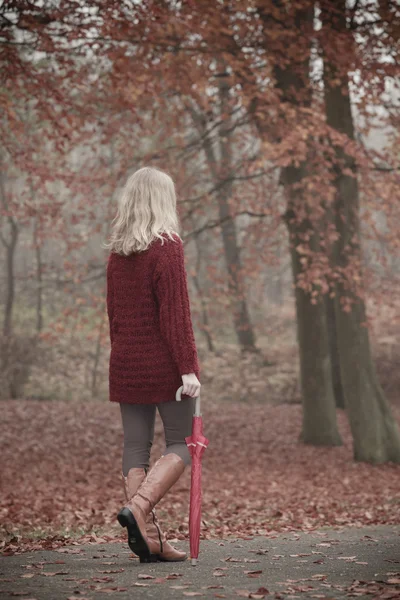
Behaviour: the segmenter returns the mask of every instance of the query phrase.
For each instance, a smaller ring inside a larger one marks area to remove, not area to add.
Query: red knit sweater
[[[177,389],[182,385],[182,374],[194,373],[199,377],[200,371],[194,335],[192,327],[183,244],[179,236],[173,233],[174,241],[165,236],[163,246],[160,239],[155,239],[147,250],[127,256],[111,253],[107,265],[107,307],[110,329],[111,350],[109,368],[109,399],[114,402],[150,404],[174,400]]]

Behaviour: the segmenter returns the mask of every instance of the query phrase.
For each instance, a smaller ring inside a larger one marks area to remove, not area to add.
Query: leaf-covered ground
[[[377,466],[353,462],[351,438],[345,415],[338,410],[338,418],[345,445],[341,447],[329,448],[307,446],[297,441],[301,423],[300,405],[269,405],[223,402],[213,403],[205,398],[203,410],[205,430],[211,442],[204,458],[203,536],[209,538],[234,536],[238,537],[292,530],[308,530],[327,525],[332,526],[400,523],[400,466],[391,464]],[[116,523],[115,515],[125,500],[120,476],[122,436],[118,404],[90,402],[81,403],[25,401],[3,401],[0,429],[2,468],[0,503],[0,518],[3,550],[8,554],[38,547],[54,547],[71,541],[71,536],[83,541],[101,539],[124,539],[124,533]],[[188,507],[190,475],[188,470],[159,506],[159,515],[172,538],[186,539],[188,532]],[[157,421],[156,438],[151,459],[156,460],[162,449],[161,423]]]

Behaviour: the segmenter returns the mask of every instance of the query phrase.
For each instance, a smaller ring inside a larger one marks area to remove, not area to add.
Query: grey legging
[[[195,398],[188,398],[179,402],[171,401],[155,404],[138,404],[120,403],[120,407],[124,434],[124,444],[122,466],[124,476],[126,476],[131,468],[149,468],[150,453],[153,441],[156,412],[157,407],[163,423],[166,445],[166,450],[164,454],[175,453],[183,459],[186,465],[190,464],[191,458],[184,438],[191,435],[192,421],[195,405]]]

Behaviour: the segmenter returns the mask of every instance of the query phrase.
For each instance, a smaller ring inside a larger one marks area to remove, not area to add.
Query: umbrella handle
[[[201,416],[200,409],[200,392],[199,394],[196,398],[195,411],[194,416]],[[181,395],[183,389],[183,385],[179,387],[176,393],[176,401],[178,401],[178,402],[182,400]]]

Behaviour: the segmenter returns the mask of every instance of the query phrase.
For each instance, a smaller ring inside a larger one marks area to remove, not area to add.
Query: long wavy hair
[[[163,240],[162,232],[174,241],[172,236],[173,232],[178,235],[180,226],[177,211],[177,203],[174,183],[172,179],[166,172],[154,167],[145,167],[138,170],[129,177],[123,189],[119,198],[117,213],[113,221],[109,241],[102,246],[115,253],[127,256],[135,252],[141,252],[147,249],[156,238]]]

